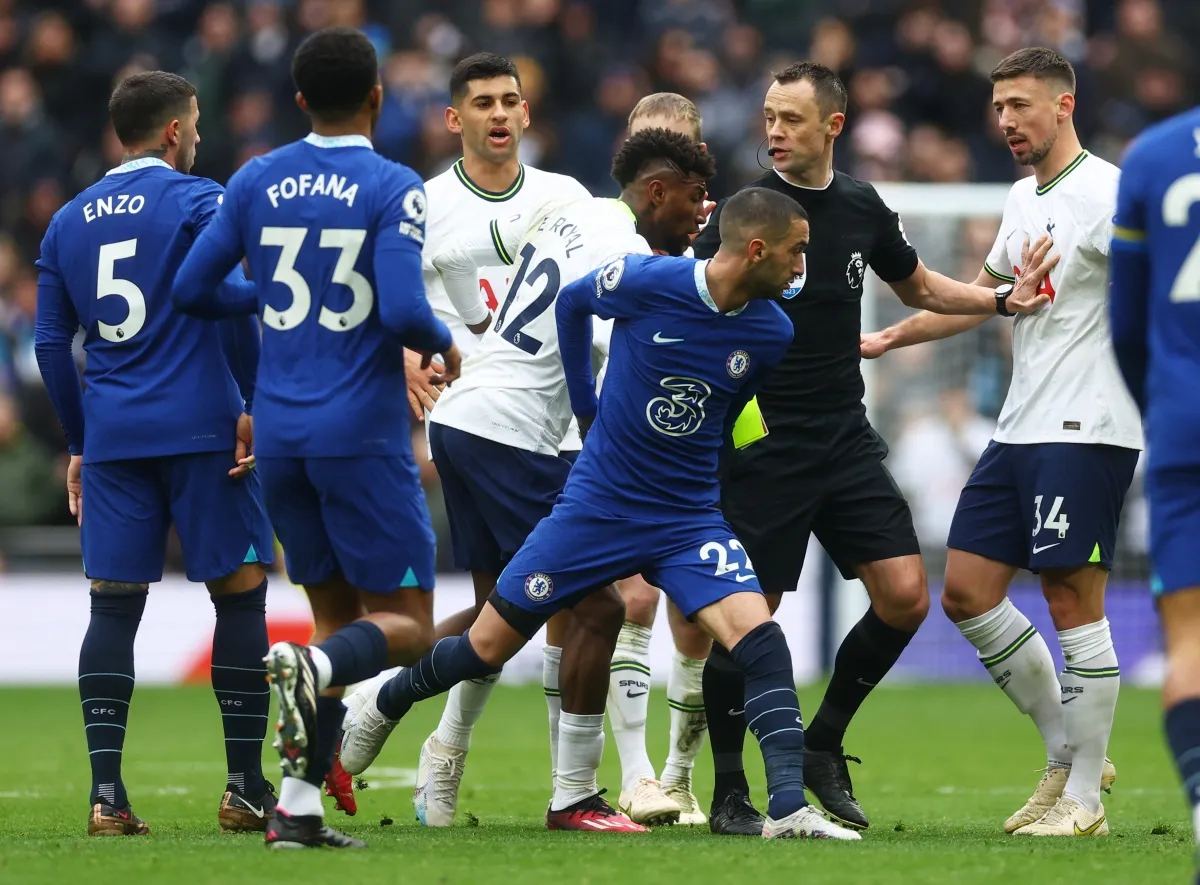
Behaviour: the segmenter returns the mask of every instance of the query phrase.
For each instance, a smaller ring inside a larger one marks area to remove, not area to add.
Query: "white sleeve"
[[[602,361],[607,360],[609,354],[614,321],[593,316],[593,358],[599,357]]]
[[[1009,222],[1010,216],[1008,210],[1013,198],[1011,190],[1006,201],[1005,208],[995,240],[985,260],[984,269],[990,275],[998,280],[1009,282],[1015,282],[1015,275],[1010,272],[1011,268],[1008,252],[1007,239],[1014,233]]]
[[[431,257],[431,261],[441,277],[451,302],[459,315],[467,325],[477,325],[488,318],[488,308],[480,293],[477,268],[495,264],[498,257],[503,264],[513,264],[511,256],[516,252],[520,236],[525,228],[519,215],[505,220],[494,220],[486,226],[481,226],[446,241]]]

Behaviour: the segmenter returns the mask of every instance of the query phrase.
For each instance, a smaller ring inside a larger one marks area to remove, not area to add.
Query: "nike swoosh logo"
[[[685,340],[682,338],[673,338],[663,337],[661,332],[656,332],[652,338],[653,343],[660,344],[680,343]]]
[[[254,814],[257,818],[261,819],[265,817],[265,814],[263,808],[255,806],[244,800],[243,799],[245,808]]]
[[[649,692],[645,691],[638,692],[627,691],[627,698],[635,698],[645,696]]]
[[[1094,834],[1105,821],[1105,816],[1101,815],[1095,822],[1086,829],[1081,829],[1076,821],[1074,824],[1074,832],[1076,836],[1088,836]]]
[[[1079,696],[1075,695],[1071,697],[1061,701],[1061,705],[1065,705],[1076,699]]]
[[[744,710],[739,710],[731,709],[727,712],[729,716],[739,716],[744,714]]]
[[[1040,546],[1035,545],[1032,550],[1033,554],[1037,554],[1045,550],[1047,550],[1060,545],[1061,542],[1057,542],[1052,544],[1038,547]]]
[[[744,575],[740,574],[735,575],[736,580],[740,583],[748,581],[754,579],[756,576],[753,574],[748,574]]]
[[[864,680],[860,677],[855,680],[860,684],[867,687],[875,687],[877,683],[872,683]]]

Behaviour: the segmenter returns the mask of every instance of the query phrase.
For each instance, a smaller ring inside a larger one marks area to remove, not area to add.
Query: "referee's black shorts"
[[[804,417],[802,426],[776,432],[731,457],[722,485],[722,510],[751,560],[766,593],[795,590],[804,562],[810,533],[814,534],[846,579],[854,579],[856,566],[905,555],[919,555],[920,549],[908,504],[882,461],[888,449],[863,416],[815,415]]]

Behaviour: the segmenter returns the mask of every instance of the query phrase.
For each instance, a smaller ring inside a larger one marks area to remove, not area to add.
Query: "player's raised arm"
[[[969,287],[973,290],[987,291],[991,310],[986,313],[948,314],[923,310],[879,332],[865,333],[860,337],[860,351],[863,358],[874,359],[894,349],[946,338],[975,328],[1000,311],[997,291],[987,288],[993,282],[1003,282],[986,264]],[[1058,255],[1046,256],[1054,242],[1049,237],[1044,236],[1031,246],[1027,242],[1023,250],[1023,270],[1017,279],[1041,279],[1058,260]],[[961,286],[968,285],[955,282],[935,272],[924,270],[924,274]],[[1009,315],[1014,315],[1012,299],[1016,296],[1015,288],[1005,299]],[[913,277],[921,273],[925,265],[921,264]],[[1038,271],[1043,267],[1047,268],[1043,273]]]
[[[446,371],[441,380],[448,383],[458,378],[461,360],[449,329],[434,314],[427,301],[421,269],[421,250],[424,240],[427,205],[423,186],[416,176],[409,174],[399,180],[379,219],[373,256],[380,319],[384,326],[401,337],[404,346],[430,357],[438,352],[443,355]]]
[[[1112,341],[1117,362],[1128,389],[1142,411],[1145,406],[1145,379],[1148,357],[1147,342],[1148,322],[1149,262],[1145,245],[1145,206],[1141,184],[1144,161],[1136,143],[1126,157],[1118,187],[1117,206],[1111,241],[1108,303]]]
[[[35,331],[35,356],[49,395],[63,429],[72,456],[82,455],[85,422],[81,387],[72,352],[72,341],[80,324],[74,308],[69,298],[58,267],[56,225],[52,222],[42,242],[41,256],[35,265],[39,268],[37,312]]]
[[[495,264],[497,260],[506,265],[512,265],[521,237],[528,225],[529,218],[519,214],[475,226],[444,243],[432,257],[431,261],[441,277],[448,296],[456,311],[472,332],[478,335],[486,331],[490,323],[491,315],[486,304],[480,297],[479,268]],[[539,216],[543,210],[537,210],[530,218]]]
[[[246,166],[232,178],[215,212],[210,209],[195,221],[202,231],[177,273],[172,290],[173,306],[181,312],[204,319],[221,319],[226,317],[256,314],[258,309],[256,286],[245,278],[239,266],[245,252],[237,216],[237,185],[246,171]],[[201,199],[196,202],[202,211],[205,201]]]

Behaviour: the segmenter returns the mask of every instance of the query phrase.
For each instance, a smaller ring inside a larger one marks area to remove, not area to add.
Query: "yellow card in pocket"
[[[735,422],[732,432],[732,439],[736,449],[743,449],[767,436],[769,432],[758,403],[756,397],[751,399]]]

